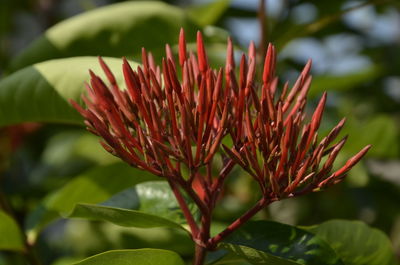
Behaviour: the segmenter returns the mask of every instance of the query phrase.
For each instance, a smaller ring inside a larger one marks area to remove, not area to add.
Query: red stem
[[[272,202],[274,201],[267,198],[268,197],[264,197],[258,201],[253,207],[232,223],[224,230],[220,233],[209,240],[208,245],[210,249],[211,249],[215,248],[217,244],[229,235],[240,227],[246,222],[250,219],[263,208]]]
[[[195,247],[195,253],[193,265],[203,265],[205,260],[206,252],[207,251],[206,248],[200,245],[196,244]]]
[[[195,254],[194,261],[193,265],[203,265],[205,258],[207,250],[207,242],[209,241],[210,237],[211,216],[210,210],[209,212],[203,214],[202,218],[201,219],[201,226],[198,241],[194,243],[196,243],[195,250]]]

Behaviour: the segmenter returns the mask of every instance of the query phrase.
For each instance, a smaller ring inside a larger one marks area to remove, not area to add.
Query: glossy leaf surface
[[[293,226],[283,224],[269,221],[256,221],[247,223],[240,229],[236,231],[221,244],[221,247],[250,262],[256,264],[305,264],[310,265],[324,264],[345,265],[336,255],[333,249],[326,243],[318,237],[311,233]],[[282,259],[289,260],[286,263]]]

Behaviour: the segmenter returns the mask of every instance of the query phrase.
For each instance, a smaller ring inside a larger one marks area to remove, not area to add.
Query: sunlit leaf
[[[72,58],[62,59],[48,61],[36,64],[18,71],[5,78],[0,81],[0,126],[32,121],[45,122],[75,124],[82,124],[82,118],[74,108],[72,108],[69,102],[70,99],[80,102],[80,97],[84,90],[84,82],[89,81],[89,75],[88,70],[91,69],[97,74],[106,80],[96,57],[76,57]],[[114,58],[103,58],[115,74],[118,80],[122,81],[122,69],[121,71],[122,60]],[[132,68],[136,65],[132,63]]]
[[[27,48],[13,61],[12,68],[17,69],[39,62],[51,59],[78,56],[97,55],[117,57],[140,54],[142,46],[156,53],[164,50],[165,43],[173,44],[178,42],[178,35],[180,27],[186,28],[188,40],[194,39],[196,27],[187,17],[182,9],[157,1],[126,1],[126,2],[105,6],[73,17],[63,21],[50,28]]]
[[[84,260],[74,264],[77,265],[186,265],[183,261],[179,256],[179,255],[171,251],[154,249],[138,249],[136,250],[117,250],[105,252],[91,257]]]

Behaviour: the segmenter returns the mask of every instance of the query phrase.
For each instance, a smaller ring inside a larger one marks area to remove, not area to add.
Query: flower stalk
[[[334,143],[344,124],[344,120],[340,121],[325,138],[319,139],[318,132],[328,94],[323,94],[309,122],[305,110],[308,92],[312,78],[310,74],[311,60],[306,65],[291,89],[287,82],[280,89],[275,75],[276,53],[273,45],[269,44],[265,55],[261,81],[256,77],[256,46],[251,42],[248,55],[242,54],[238,70],[235,63],[232,40],[228,38],[225,68],[211,69],[201,33],[197,32],[197,55],[187,50],[184,30],[180,31],[177,62],[170,47],[166,44],[166,57],[162,59],[162,66],[157,66],[151,53],[142,48],[142,65],[133,70],[128,61],[123,59],[123,72],[126,89],[120,89],[113,74],[103,60],[98,58],[108,80],[108,85],[91,71],[91,83],[86,85],[88,95],[81,95],[86,108],[73,101],[71,103],[83,115],[88,130],[102,138],[101,143],[106,150],[133,166],[150,172],[167,180],[181,208],[189,226],[192,238],[196,245],[195,265],[203,264],[206,251],[215,249],[219,243],[266,206],[275,201],[297,196],[327,188],[342,181],[347,173],[366,153],[370,146],[364,148],[337,171],[332,172],[333,163],[348,137]],[[240,167],[256,181],[261,191],[261,197],[256,204],[219,234],[211,238],[210,231],[213,211],[221,195],[226,180],[234,167]],[[198,222],[190,211],[182,193],[186,193],[200,209],[201,217]],[[230,138],[232,145],[228,146],[221,143],[224,138]],[[215,159],[222,159],[222,167],[216,168]],[[190,172],[186,178],[183,172]],[[217,168],[219,174],[213,174]]]

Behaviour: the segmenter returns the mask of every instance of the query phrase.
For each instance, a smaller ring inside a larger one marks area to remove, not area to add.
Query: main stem
[[[228,174],[232,169],[235,164],[231,159],[224,167],[216,182],[212,184],[211,167],[208,168],[207,173],[207,177],[209,189],[204,200],[200,199],[191,186],[191,181],[187,182],[180,178],[170,179],[168,181],[171,188],[181,208],[190,228],[193,241],[195,242],[195,252],[193,265],[203,265],[206,257],[207,249],[209,249],[211,220],[212,216],[212,211],[215,206],[215,204],[223,184]],[[200,227],[198,226],[191,213],[179,189],[180,186],[193,200],[198,207],[202,215]]]
[[[203,265],[207,251],[207,242],[209,241],[210,237],[210,233],[211,217],[210,212],[209,212],[202,214],[201,222],[201,226],[200,230],[199,235],[195,243],[195,254],[194,261],[193,265]]]
[[[205,260],[206,252],[207,251],[205,247],[200,245],[196,243],[195,248],[195,253],[193,265],[203,265]]]

